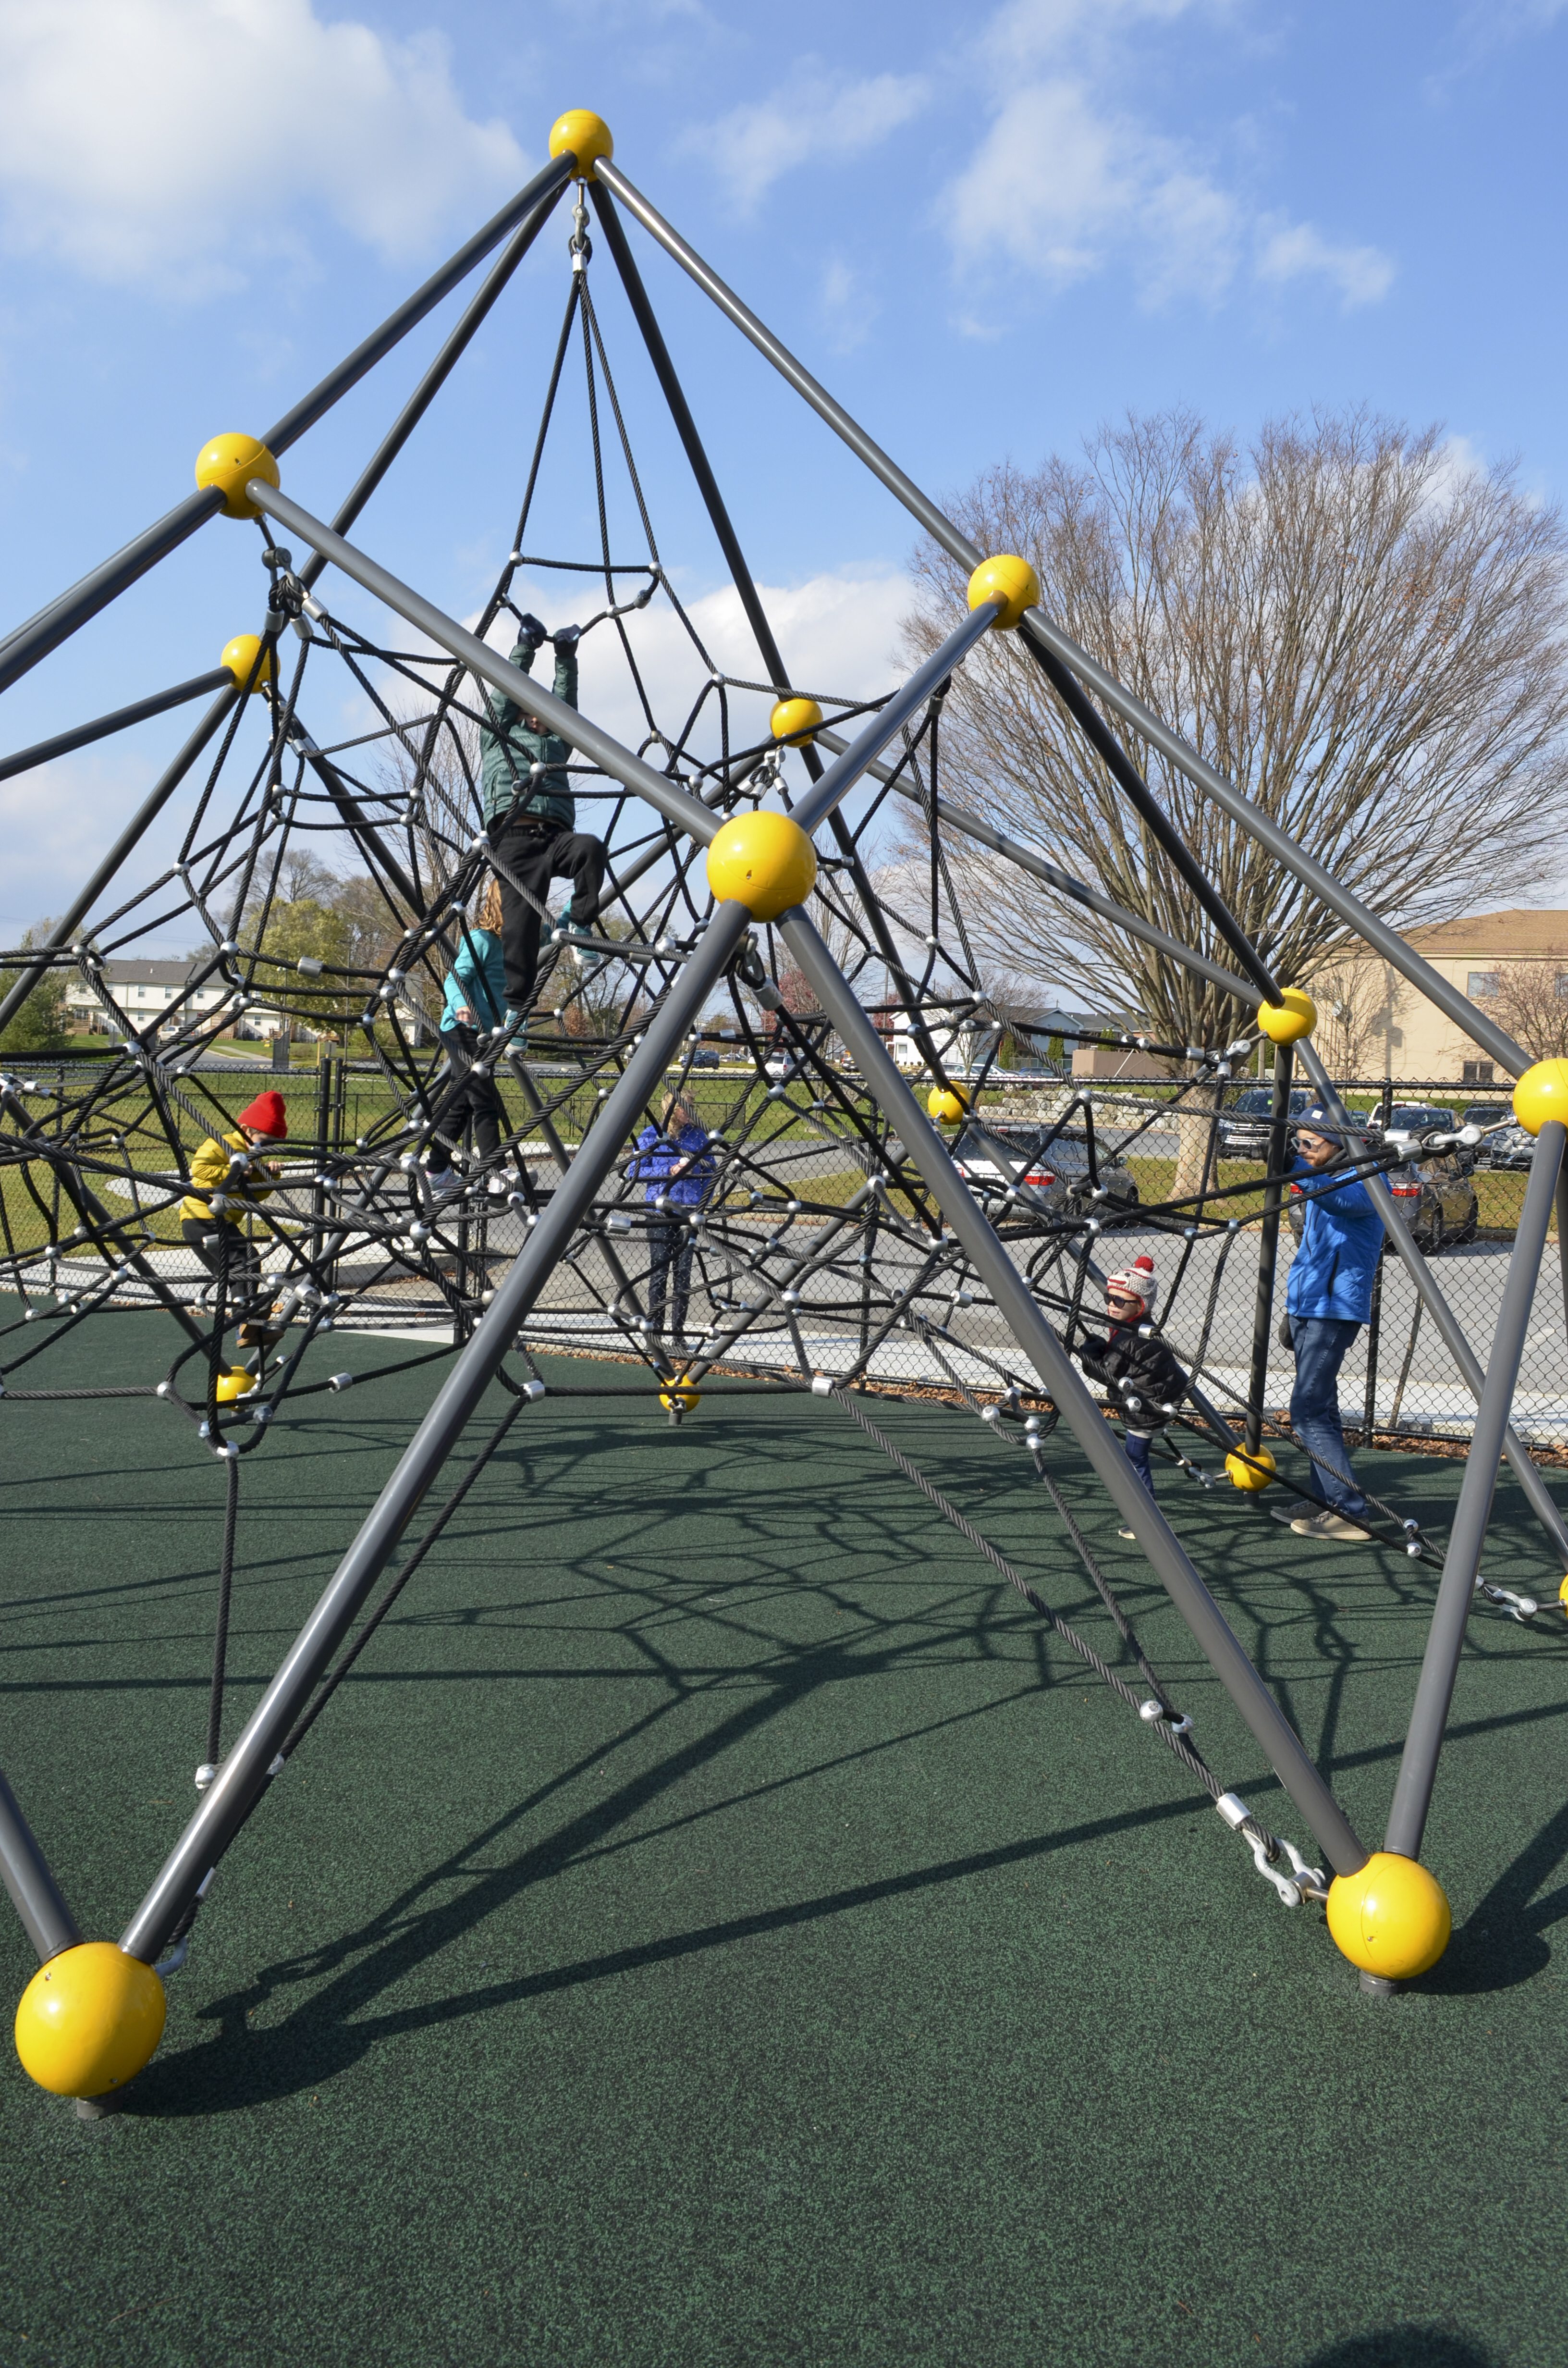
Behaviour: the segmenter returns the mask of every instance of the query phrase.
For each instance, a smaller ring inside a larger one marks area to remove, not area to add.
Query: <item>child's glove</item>
[[[518,637],[520,642],[525,642],[536,648],[549,637],[544,624],[530,613],[525,613],[518,619]]]
[[[574,623],[557,631],[552,637],[552,645],[558,654],[574,648],[580,637],[581,627]]]

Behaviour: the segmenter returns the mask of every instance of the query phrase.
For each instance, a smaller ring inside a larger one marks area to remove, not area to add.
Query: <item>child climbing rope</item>
[[[285,1140],[288,1133],[286,1105],[281,1093],[270,1089],[262,1093],[239,1114],[233,1132],[203,1141],[190,1162],[190,1190],[180,1205],[182,1238],[215,1277],[226,1277],[226,1302],[229,1317],[240,1316],[239,1348],[266,1351],[278,1336],[264,1328],[273,1296],[272,1285],[263,1282],[260,1247],[244,1233],[242,1219],[269,1195],[273,1185],[259,1180],[262,1173],[277,1179],[282,1169],[274,1160],[234,1167],[235,1156],[251,1151],[257,1143]]]
[[[598,837],[575,831],[575,805],[565,768],[572,753],[566,742],[509,699],[497,698],[489,704],[493,722],[481,728],[482,780],[485,827],[499,869],[505,982],[509,1018],[526,1011],[538,963],[541,917],[553,877],[564,876],[574,882],[574,894],[563,926],[581,936],[596,916],[608,851]],[[579,627],[564,626],[551,637],[537,618],[524,614],[510,662],[531,674],[538,648],[551,639],[555,657],[553,689],[558,700],[577,707]]]
[[[1150,1452],[1153,1440],[1171,1422],[1186,1393],[1188,1378],[1162,1338],[1139,1330],[1150,1325],[1158,1287],[1153,1259],[1142,1253],[1128,1267],[1108,1278],[1104,1286],[1109,1328],[1108,1338],[1086,1337],[1079,1355],[1085,1372],[1107,1388],[1113,1405],[1124,1417],[1124,1452],[1150,1497],[1154,1495]],[[1130,1539],[1135,1532],[1123,1526],[1118,1534]]]
[[[472,1117],[475,1146],[483,1162],[492,1159],[500,1147],[502,1107],[492,1078],[476,1071],[481,1035],[503,1027],[506,1005],[502,938],[503,916],[501,882],[492,875],[479,901],[474,922],[464,933],[446,984],[439,1030],[448,1064],[436,1094],[441,1114],[426,1156],[433,1193],[439,1200],[460,1189],[461,1180],[451,1161]],[[503,1198],[510,1188],[503,1175],[492,1173],[485,1188],[492,1197]]]
[[[683,1349],[696,1240],[687,1218],[704,1201],[716,1171],[707,1135],[688,1094],[677,1090],[666,1102],[661,1127],[646,1126],[637,1137],[637,1156],[628,1167],[630,1179],[645,1181],[645,1200],[661,1212],[649,1225],[650,1260],[648,1281],[649,1318],[655,1330],[662,1329],[666,1293],[670,1296],[672,1338]]]

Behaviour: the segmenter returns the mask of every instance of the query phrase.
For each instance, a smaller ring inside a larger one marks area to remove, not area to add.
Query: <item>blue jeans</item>
[[[1152,1497],[1155,1494],[1151,1464],[1151,1441],[1148,1437],[1126,1431],[1123,1442],[1126,1454],[1134,1471]]]
[[[1366,1499],[1354,1482],[1339,1416],[1336,1381],[1340,1368],[1360,1326],[1355,1319],[1304,1318],[1291,1315],[1290,1326],[1297,1375],[1289,1410],[1293,1428],[1313,1459],[1310,1489],[1320,1501],[1350,1519],[1365,1510]],[[1348,1484],[1335,1475],[1339,1472],[1350,1475]],[[1315,1460],[1321,1453],[1335,1469]]]
[[[662,1329],[667,1287],[672,1302],[673,1330],[677,1337],[684,1335],[691,1285],[696,1236],[680,1220],[665,1219],[649,1224],[650,1264],[647,1291],[650,1320]]]

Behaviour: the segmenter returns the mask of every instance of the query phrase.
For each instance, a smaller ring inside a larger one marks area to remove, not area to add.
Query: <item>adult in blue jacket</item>
[[[451,1164],[470,1121],[481,1162],[489,1162],[500,1149],[502,1109],[493,1079],[477,1069],[482,1038],[503,1025],[507,1003],[503,953],[500,882],[490,876],[473,923],[460,932],[459,949],[446,981],[439,1030],[448,1064],[435,1093],[440,1116],[426,1156],[434,1194],[440,1199],[460,1189],[460,1179]],[[509,1189],[506,1178],[494,1172],[486,1184],[492,1197],[503,1197]]]
[[[659,1212],[649,1224],[650,1264],[648,1281],[649,1317],[655,1329],[662,1329],[666,1293],[671,1297],[672,1333],[677,1346],[683,1345],[697,1237],[688,1220],[705,1200],[717,1170],[709,1137],[687,1094],[677,1091],[666,1105],[662,1127],[646,1126],[637,1137],[637,1155],[628,1167],[629,1180],[644,1182],[646,1202]]]
[[[1367,1500],[1355,1483],[1338,1413],[1338,1373],[1358,1330],[1369,1317],[1373,1282],[1384,1239],[1384,1229],[1362,1181],[1352,1175],[1335,1183],[1335,1171],[1350,1164],[1343,1142],[1322,1110],[1312,1110],[1301,1123],[1292,1167],[1304,1212],[1303,1232],[1290,1271],[1286,1300],[1287,1323],[1297,1372],[1290,1409],[1292,1427],[1311,1455],[1312,1497],[1281,1513],[1298,1534],[1344,1541],[1368,1537],[1360,1520]]]

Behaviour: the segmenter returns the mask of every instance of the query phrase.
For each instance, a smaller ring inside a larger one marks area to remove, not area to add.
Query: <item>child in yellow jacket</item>
[[[242,1218],[271,1193],[272,1185],[260,1179],[262,1172],[275,1178],[282,1173],[278,1162],[267,1162],[260,1174],[254,1161],[235,1166],[235,1159],[260,1143],[287,1138],[286,1102],[277,1090],[267,1090],[240,1113],[233,1133],[205,1140],[191,1159],[190,1190],[181,1203],[182,1236],[215,1278],[226,1271],[228,1309],[244,1319],[237,1338],[241,1348],[267,1347],[270,1342],[262,1322],[270,1305],[271,1289],[263,1283],[260,1249],[242,1230]]]

